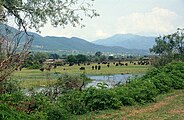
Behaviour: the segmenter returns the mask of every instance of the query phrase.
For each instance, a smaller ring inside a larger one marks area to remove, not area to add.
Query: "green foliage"
[[[87,60],[88,62],[87,57],[86,55],[78,54],[77,56],[76,54],[76,59],[78,62],[79,63],[85,63]]]
[[[72,55],[68,55],[70,56],[67,56],[66,62],[73,63],[77,63],[77,61],[76,56]]]
[[[65,93],[69,91],[75,90],[77,89],[78,91],[80,87],[81,87],[84,80],[82,76],[73,75],[73,76],[71,75],[65,74],[61,76],[60,76],[57,81],[55,85],[55,87],[60,88],[60,91],[63,93]]]
[[[49,59],[59,59],[61,57],[57,54],[55,53],[51,54],[53,53],[49,54]]]
[[[178,54],[183,55],[184,53],[184,45],[183,47],[184,41],[184,29],[178,29],[176,33],[175,31],[175,33],[163,36],[161,36],[157,37],[155,41],[156,41],[156,46],[155,44],[151,50],[150,48],[150,51],[160,55],[176,54]]]
[[[134,105],[135,103],[139,103],[143,104],[149,102],[154,101],[155,98],[158,94],[165,93],[173,89],[183,89],[184,87],[184,73],[183,75],[184,67],[184,63],[182,62],[175,62],[167,65],[158,69],[153,69],[150,71],[144,76],[142,78],[136,79],[130,82],[129,84],[118,87],[117,87],[114,89],[119,96],[120,99],[123,105]]]
[[[63,104],[64,108],[69,112],[73,114],[83,114],[87,112],[86,106],[85,105],[85,101],[83,99],[83,94],[84,94],[82,90],[82,92],[78,91],[74,91],[72,92],[71,92],[65,95],[60,98],[59,97],[60,104]]]
[[[50,107],[47,111],[47,120],[68,120],[70,117],[66,110],[63,108],[59,106],[55,106],[57,105]]]
[[[73,114],[83,114],[87,112],[88,111],[102,110],[107,109],[116,109],[120,107],[121,103],[118,98],[118,96],[116,96],[115,92],[112,91],[107,89],[102,89],[88,88],[87,90],[83,90],[82,92],[77,91],[73,91],[73,92],[66,94],[68,95],[63,96],[60,98],[61,104],[64,104],[65,108],[70,112]]]
[[[14,108],[4,104],[0,104],[0,120],[30,120],[31,116],[30,118],[29,115],[26,114],[26,113],[18,111]]]
[[[95,56],[100,57],[102,54],[103,53],[99,51],[95,53]]]
[[[171,63],[161,68],[160,68],[159,72],[158,70],[154,71],[156,70],[153,70],[152,73],[156,73],[156,71],[157,71],[157,74],[151,77],[153,78],[152,81],[155,82],[156,82],[156,80],[154,80],[154,78],[157,79],[157,82],[159,79],[160,81],[162,84],[162,85],[166,85],[167,86],[171,89],[171,88],[174,89],[183,89],[184,87],[184,73],[183,75],[184,69],[184,63],[182,62],[175,62]],[[152,76],[150,75],[148,76],[144,76],[149,78]],[[158,84],[157,86],[159,87]]]
[[[115,92],[110,89],[100,89],[90,88],[85,91],[84,102],[85,100],[85,106],[86,106],[88,110],[92,110],[93,111],[97,110],[112,109],[116,109],[120,107],[121,103],[119,100],[119,99]]]
[[[114,56],[110,56],[109,55],[108,60],[114,60]]]
[[[108,84],[104,82],[99,82],[101,83],[97,83],[97,87],[101,89],[106,89],[110,86]]]
[[[0,91],[3,93],[10,93],[8,94],[14,93],[20,91],[21,87],[20,89],[20,82],[12,78],[9,78],[5,80],[1,83],[3,84],[0,84]]]
[[[25,67],[31,69],[38,69],[42,67],[43,63],[47,58],[48,60],[48,55],[44,53],[38,52],[34,53],[33,53],[28,56],[28,58],[27,58],[22,66],[23,67]]]
[[[121,107],[121,105],[127,105],[144,104],[150,102],[155,101],[156,96],[163,93],[166,93],[173,89],[184,89],[184,62],[173,62],[163,67],[151,69],[147,74],[140,78],[135,79],[126,84],[120,85],[114,88],[107,88],[106,84],[99,84],[99,88],[95,88],[91,87],[81,91],[77,89],[71,89],[64,93],[60,94],[60,97],[53,101],[47,97],[42,94],[34,93],[30,96],[26,96],[19,92],[8,94],[1,94],[0,98],[3,105],[0,106],[4,112],[0,112],[0,118],[9,118],[16,111],[13,109],[7,108],[7,106],[13,107],[21,111],[14,114],[20,113],[17,117],[18,120],[21,117],[27,116],[32,119],[39,119],[43,120],[46,119],[50,120],[51,119],[55,120],[64,119],[62,120],[68,119],[71,114],[77,115],[84,114],[91,111],[95,111],[109,109],[117,109]],[[59,80],[58,85],[63,87],[63,83],[70,82],[70,86],[75,81],[74,77],[69,76],[65,76]],[[81,79],[79,76],[77,79],[84,80],[86,75],[81,75]],[[25,112],[30,114],[25,114]]]
[[[68,55],[66,59],[66,62],[73,63],[84,63],[88,61],[89,61],[89,60],[88,56],[80,54],[76,55]]]
[[[84,26],[79,23],[83,20],[80,14],[84,14],[88,17],[92,18],[96,16],[99,16],[96,12],[92,7],[93,6],[92,2],[95,0],[91,0],[87,2],[81,2],[78,0],[75,1],[71,0],[51,0],[53,1],[47,0],[40,0],[42,1],[36,0],[27,1],[21,0],[1,0],[0,3],[0,9],[4,11],[1,11],[0,14],[1,16],[3,13],[3,19],[0,19],[0,22],[3,22],[5,18],[6,20],[10,19],[9,16],[13,16],[16,22],[15,23],[21,27],[28,28],[33,28],[39,31],[40,27],[43,27],[47,22],[49,20],[53,26],[63,26],[63,27],[69,24],[70,24],[75,27],[77,25],[81,25],[81,27]]]
[[[172,62],[174,60],[184,60],[183,57],[184,59],[184,29],[181,29],[179,27],[175,33],[163,36],[160,36],[155,39],[156,45],[152,46],[154,47],[150,49],[150,52],[152,52],[159,55],[159,57],[155,60],[154,64],[156,67],[161,66],[163,66],[167,64],[168,63]]]

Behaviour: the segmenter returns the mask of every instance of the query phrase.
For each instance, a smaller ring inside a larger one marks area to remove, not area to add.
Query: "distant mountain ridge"
[[[109,46],[97,45],[93,43],[87,41],[83,39],[75,37],[70,38],[62,37],[56,37],[50,36],[42,37],[38,36],[36,37],[35,37],[33,42],[32,49],[36,49],[40,51],[45,51],[43,50],[50,51],[56,51],[60,50],[61,51],[65,50],[70,51],[89,52],[93,53],[99,51],[103,52],[116,53],[133,54],[148,54],[148,52],[143,50],[126,49],[126,48],[114,46]]]
[[[148,37],[132,34],[117,34],[113,36],[105,39],[101,39],[99,40],[93,41],[93,43],[101,45],[110,46],[118,46],[130,49],[140,49],[149,50],[149,48],[150,48],[154,45],[155,41],[155,37]]]
[[[146,50],[138,49],[128,49],[123,47],[117,46],[110,46],[98,45],[94,43],[89,42],[83,39],[75,37],[70,38],[62,37],[49,36],[43,37],[37,34],[37,33],[30,32],[28,33],[34,36],[34,40],[32,44],[31,50],[33,51],[50,52],[58,52],[56,53],[60,52],[67,51],[67,53],[71,53],[71,51],[75,51],[78,53],[94,53],[98,51],[110,53],[131,54],[136,54],[143,55],[148,54],[150,53]],[[3,25],[0,25],[1,30],[1,34],[6,33],[4,32],[3,31]],[[14,32],[18,31],[14,28],[12,27],[8,27]]]

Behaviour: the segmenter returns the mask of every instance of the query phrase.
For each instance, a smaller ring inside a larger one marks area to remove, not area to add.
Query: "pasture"
[[[84,73],[87,75],[103,75],[122,74],[133,74],[144,73],[152,66],[146,65],[139,65],[129,64],[127,61],[128,65],[129,66],[119,66],[121,65],[116,66],[115,64],[111,63],[110,63],[108,68],[107,64],[102,64],[92,63],[89,65],[80,64],[80,66],[76,65],[70,66],[67,64],[63,66],[57,66],[57,68],[52,68],[49,72],[48,70],[44,70],[43,72],[38,69],[28,69],[24,68],[20,71],[15,71],[13,75],[17,80],[20,80],[21,87],[29,88],[30,87],[39,86],[43,86],[51,84],[53,84],[57,79],[60,75],[65,74],[79,75]],[[96,66],[94,65],[100,66],[100,70],[92,70],[92,66]],[[81,66],[85,68],[85,70],[80,70]]]

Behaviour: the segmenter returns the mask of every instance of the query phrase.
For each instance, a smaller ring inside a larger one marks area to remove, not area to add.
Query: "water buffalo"
[[[80,70],[85,70],[85,67],[80,67]]]

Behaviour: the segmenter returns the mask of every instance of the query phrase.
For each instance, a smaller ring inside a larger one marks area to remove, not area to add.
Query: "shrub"
[[[126,86],[120,86],[122,87],[118,87],[114,89],[114,90],[118,96],[118,97],[122,104],[126,106],[127,105],[134,105],[135,104],[135,100],[132,98],[130,94],[131,94],[131,90]]]
[[[72,91],[74,92],[70,92],[59,98],[60,105],[61,103],[67,111],[73,114],[83,114],[87,112],[84,100],[82,98],[83,96],[82,95],[84,94],[82,90],[82,92],[76,91]]]
[[[159,74],[149,79],[151,79],[151,80],[159,91],[159,93],[165,93],[172,89],[172,83],[173,85],[172,79],[173,78],[171,78],[166,74],[162,72],[162,73]]]
[[[68,112],[61,107],[55,105],[55,106],[50,107],[47,111],[47,119],[50,120],[68,120],[69,116],[67,113]]]
[[[0,93],[7,93],[11,94],[12,93],[19,92],[21,90],[20,87],[20,82],[19,81],[12,78],[9,78],[5,80],[1,83],[3,84],[0,84]]]
[[[88,110],[93,110],[91,111],[97,110],[112,109],[116,109],[120,107],[121,103],[119,100],[119,99],[115,92],[110,89],[100,89],[90,88],[86,90],[84,97],[85,104]]]
[[[116,109],[120,107],[121,103],[118,98],[118,97],[115,92],[110,90],[105,89],[87,88],[89,89],[79,92],[81,91],[75,91],[71,92],[66,95],[62,96],[60,99],[61,103],[64,104],[65,108],[70,112],[73,114],[83,114],[87,112],[88,111],[102,110],[107,109]]]
[[[4,104],[0,104],[0,120],[27,120],[31,118],[26,114],[26,113],[18,111],[16,109]]]

